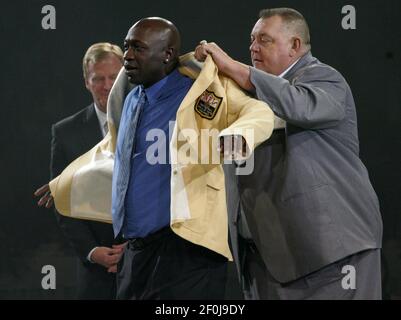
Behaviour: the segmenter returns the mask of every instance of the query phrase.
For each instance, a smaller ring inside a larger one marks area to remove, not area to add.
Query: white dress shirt
[[[97,117],[99,122],[100,128],[101,128],[103,137],[107,134],[108,130],[107,123],[107,114],[102,111],[97,107],[96,103],[94,104]]]
[[[278,77],[283,78],[290,70],[300,59],[299,57],[295,62],[288,67],[285,71],[281,73]]]

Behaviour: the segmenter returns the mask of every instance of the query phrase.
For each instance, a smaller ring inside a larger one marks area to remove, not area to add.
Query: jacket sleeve
[[[68,240],[80,259],[84,262],[88,263],[87,256],[92,249],[98,245],[93,233],[86,221],[67,217],[60,214],[55,210],[56,219],[64,235]],[[61,173],[68,164],[69,162],[67,157],[64,151],[62,139],[57,126],[53,125],[52,128],[51,153],[51,162],[50,166],[51,176],[52,179]]]
[[[220,136],[235,135],[239,134],[244,137],[251,152],[260,144],[271,136],[274,126],[274,114],[267,104],[261,101],[252,98],[239,88],[239,87],[232,79],[224,78],[227,99],[228,113],[227,118],[228,127],[221,132]]]
[[[279,117],[292,124],[305,129],[315,129],[326,128],[334,126],[345,117],[345,109],[346,83],[343,77],[335,70],[327,66],[313,65],[305,68],[301,75],[295,78],[292,83],[285,79],[274,76],[252,67],[250,69],[250,79],[256,89],[257,97],[270,105],[274,113]]]

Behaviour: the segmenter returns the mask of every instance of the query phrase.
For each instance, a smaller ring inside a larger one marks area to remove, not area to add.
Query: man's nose
[[[125,50],[123,58],[125,59],[123,60],[127,60],[127,61],[135,59],[134,58],[134,56],[132,48],[129,47],[127,50]]]
[[[108,79],[105,81],[104,88],[107,90],[111,90],[112,87],[114,83],[115,79]]]
[[[255,39],[251,44],[249,48],[250,51],[253,52],[258,52],[259,50],[259,45]]]

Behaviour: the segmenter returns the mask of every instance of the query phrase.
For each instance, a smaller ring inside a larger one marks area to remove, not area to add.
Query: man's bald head
[[[157,17],[148,17],[140,20],[133,25],[128,32],[124,45],[125,52],[124,56],[126,72],[131,82],[144,85],[149,86],[160,80],[177,67],[181,43],[179,32],[173,23],[165,19]]]
[[[158,35],[160,41],[164,43],[166,47],[174,48],[178,57],[180,51],[181,45],[181,41],[180,34],[178,30],[174,24],[170,21],[166,19],[158,17],[147,17],[149,18],[144,18],[135,23],[131,28],[139,27],[144,28],[157,35]]]

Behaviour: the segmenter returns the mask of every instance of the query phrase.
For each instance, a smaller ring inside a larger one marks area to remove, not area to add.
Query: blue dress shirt
[[[193,81],[175,70],[166,77],[145,90],[140,86],[133,89],[126,98],[124,105],[119,132],[119,139],[125,123],[130,117],[129,113],[135,112],[140,93],[144,90],[146,95],[146,102],[141,112],[135,117],[136,127],[132,150],[121,150],[121,141],[117,140],[117,148],[113,181],[112,203],[113,219],[115,234],[119,233],[118,226],[122,224],[123,236],[128,239],[147,236],[170,224],[170,189],[171,167],[169,163],[169,148],[170,134],[169,130],[170,122],[176,120],[176,113],[182,101],[192,86]],[[130,167],[127,172],[129,172],[129,181],[127,186],[121,185],[119,175],[116,171],[121,170],[118,155],[122,152],[128,152],[132,155]],[[116,203],[124,203],[117,207]]]

